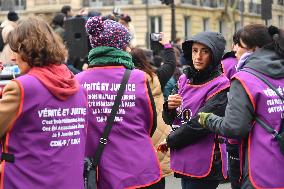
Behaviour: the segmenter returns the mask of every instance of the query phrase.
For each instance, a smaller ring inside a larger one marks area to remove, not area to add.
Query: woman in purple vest
[[[225,107],[227,103],[227,94],[229,86],[229,81],[223,73],[220,65],[222,56],[224,52],[226,42],[224,38],[220,33],[212,32],[201,32],[184,42],[182,46],[185,58],[189,66],[187,73],[181,76],[178,82],[177,94],[169,96],[167,103],[164,106],[164,118],[165,122],[173,126],[173,132],[167,138],[166,142],[161,144],[159,149],[163,151],[169,147],[171,150],[171,169],[175,172],[175,176],[181,179],[182,189],[216,189],[220,181],[226,177],[226,152],[224,140],[219,139],[217,135],[212,134],[204,129],[200,129],[197,113],[205,110],[220,115],[224,115]]]
[[[87,120],[87,95],[85,89],[79,85],[73,74],[68,69],[64,63],[67,53],[61,39],[53,32],[51,27],[46,22],[39,18],[31,17],[18,21],[16,28],[8,35],[8,42],[13,52],[12,58],[20,68],[22,76],[12,81],[5,86],[0,104],[0,135],[5,137],[2,149],[2,159],[4,160],[1,165],[1,188],[6,189],[16,188],[27,189],[35,188],[48,189],[76,188],[80,189],[84,188],[82,177]]]
[[[273,136],[264,129],[255,118],[257,117],[278,132],[283,130],[283,124],[281,118],[281,114],[283,114],[283,103],[273,90],[268,87],[265,83],[253,75],[244,70],[256,72],[267,80],[283,95],[284,79],[284,31],[272,26],[268,28],[263,25],[256,24],[245,26],[242,30],[240,36],[239,51],[236,55],[250,51],[254,52],[242,63],[242,69],[234,76],[230,90],[229,101],[226,110],[225,117],[219,117],[213,114],[203,113],[200,114],[200,123],[210,130],[227,137],[242,138],[242,166],[243,170],[242,175],[242,188],[284,188],[284,156],[280,151],[279,145]]]
[[[231,79],[232,77],[236,72],[237,71],[236,68],[238,60],[235,54],[236,52],[236,46],[238,42],[240,30],[238,30],[233,36],[232,50],[228,52],[223,55],[221,63],[223,70],[224,74],[226,75],[228,79]]]
[[[98,167],[98,189],[105,189],[143,188],[148,189],[159,189],[153,185],[160,180],[162,174],[153,144],[152,145],[151,136],[154,132],[156,128],[156,113],[152,94],[148,84],[146,74],[142,71],[135,69],[131,56],[127,51],[131,36],[129,32],[124,26],[117,22],[110,20],[103,21],[101,17],[93,17],[88,19],[86,26],[92,48],[88,55],[89,65],[89,69],[81,73],[76,76],[79,81],[88,91],[88,102],[91,112],[87,136],[86,149],[86,157],[94,157],[99,141],[106,124],[107,119],[113,106],[114,99],[116,95],[124,73],[126,68],[132,70],[131,74],[112,128],[110,132],[108,140],[101,157]]]

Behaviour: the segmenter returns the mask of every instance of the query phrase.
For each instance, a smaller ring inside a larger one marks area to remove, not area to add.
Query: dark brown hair
[[[16,28],[9,33],[7,40],[12,50],[20,55],[23,61],[27,62],[30,67],[36,67],[45,66],[49,64],[60,64],[64,62],[67,56],[67,51],[60,37],[54,33],[51,27],[42,18],[34,17],[28,17],[30,18],[20,19],[18,22]]]
[[[138,48],[133,48],[131,51],[132,59],[135,66],[137,68],[145,72],[150,75],[151,79],[152,78],[154,74],[154,70],[151,66],[150,62],[148,61],[144,51],[142,50],[144,49]]]
[[[274,26],[270,26],[268,29],[269,34],[271,35],[273,39],[273,43],[269,44],[270,45],[265,46],[265,48],[273,50],[282,57],[284,57],[284,32],[283,30],[278,28]]]
[[[242,28],[239,35],[239,39],[245,44],[247,48],[251,49],[252,48],[258,47],[260,48],[272,42],[272,38],[270,34],[268,33],[268,29],[265,25],[261,24],[249,24],[251,25],[247,25]]]

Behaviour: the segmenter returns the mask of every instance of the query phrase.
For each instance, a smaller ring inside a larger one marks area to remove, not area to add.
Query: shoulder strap
[[[4,134],[2,138],[1,139],[2,152],[1,153],[1,162],[4,161],[11,162],[9,163],[14,163],[15,159],[13,154],[7,153],[6,142],[6,138],[7,134]]]
[[[114,104],[111,111],[110,115],[107,120],[106,126],[102,135],[100,139],[98,147],[96,151],[95,156],[92,163],[94,169],[95,168],[96,168],[100,160],[104,148],[108,141],[108,137],[110,133],[114,120],[116,114],[119,107],[120,102],[125,90],[126,85],[128,81],[131,71],[132,70],[126,69],[124,73],[124,74],[119,90],[115,99]]]
[[[279,92],[267,79],[263,77],[259,74],[251,70],[245,69],[240,70],[243,71],[244,71],[249,73],[255,76],[261,80],[269,86],[283,101],[284,99],[284,98]],[[257,116],[255,117],[257,118],[255,118],[258,123],[269,133],[273,135],[274,137],[275,138],[278,133],[278,132],[269,126],[264,122]]]

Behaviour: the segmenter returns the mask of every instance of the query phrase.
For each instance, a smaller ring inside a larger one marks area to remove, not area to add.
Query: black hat
[[[17,13],[13,11],[9,11],[7,15],[8,20],[10,21],[14,21],[14,22],[18,20],[19,18]]]

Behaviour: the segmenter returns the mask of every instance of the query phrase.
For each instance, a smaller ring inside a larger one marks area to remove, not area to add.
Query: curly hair
[[[42,18],[34,17],[28,17],[30,18],[20,19],[18,22],[16,28],[9,33],[7,41],[12,50],[20,55],[23,61],[27,62],[29,66],[34,67],[38,67],[45,66],[51,64],[60,64],[64,62],[67,56],[67,51],[63,43],[61,38],[55,34],[51,27]]]

